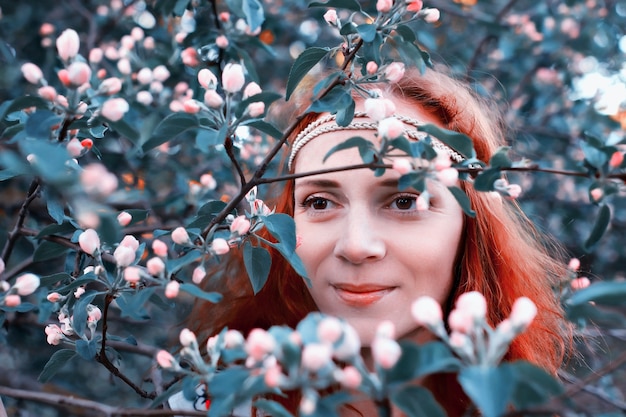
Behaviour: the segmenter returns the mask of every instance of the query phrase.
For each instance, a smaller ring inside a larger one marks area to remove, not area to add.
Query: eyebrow
[[[322,179],[307,178],[307,179],[296,180],[296,186],[301,187],[308,187],[306,186],[325,188],[340,188],[339,182],[334,180]],[[398,188],[398,179],[388,178],[374,185],[385,187],[391,187]]]

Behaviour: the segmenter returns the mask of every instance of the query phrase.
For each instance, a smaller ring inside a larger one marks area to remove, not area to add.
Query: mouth
[[[379,301],[384,297],[395,289],[395,287],[371,285],[335,284],[333,287],[338,297],[346,304],[353,307],[367,307]]]

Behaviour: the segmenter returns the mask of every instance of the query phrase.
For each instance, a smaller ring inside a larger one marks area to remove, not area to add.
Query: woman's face
[[[321,312],[345,319],[357,330],[365,346],[371,343],[378,323],[388,319],[395,324],[398,337],[408,336],[418,329],[410,313],[411,303],[422,295],[429,295],[441,303],[446,301],[452,286],[456,254],[460,243],[464,221],[461,208],[446,187],[436,182],[428,183],[431,200],[430,209],[423,211],[417,211],[416,203],[419,193],[413,189],[398,190],[397,181],[401,174],[389,169],[380,177],[375,177],[369,168],[316,175],[297,179],[294,192],[295,204],[294,215],[297,233],[302,239],[297,251],[312,282],[311,294]],[[328,132],[314,139],[299,151],[295,167],[297,173],[362,163],[356,148],[340,151],[323,161],[324,157],[332,147],[356,135],[376,141],[373,130]],[[430,123],[438,123],[435,119],[413,105],[396,104],[396,112]]]

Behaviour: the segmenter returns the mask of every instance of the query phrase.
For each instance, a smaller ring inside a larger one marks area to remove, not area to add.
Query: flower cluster
[[[22,297],[28,296],[34,293],[40,287],[40,277],[31,273],[25,273],[16,278],[15,282],[11,285],[5,280],[0,281],[0,291],[3,291],[0,295],[0,306],[13,307],[18,307],[22,302]],[[0,277],[4,271],[5,267],[4,261],[0,258]]]

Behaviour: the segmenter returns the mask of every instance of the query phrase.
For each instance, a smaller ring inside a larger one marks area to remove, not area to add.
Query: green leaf
[[[252,286],[254,294],[256,294],[262,289],[266,282],[269,275],[271,264],[271,257],[269,253],[265,248],[252,246],[252,245],[247,239],[243,245],[243,256],[244,264]]]
[[[224,143],[224,137],[220,137],[221,131],[209,128],[199,128],[196,135],[195,140],[195,148],[207,154],[210,148]]]
[[[389,384],[403,384],[416,378],[435,373],[442,372],[454,372],[458,370],[460,366],[459,360],[453,355],[448,347],[441,342],[431,342],[421,345],[406,341],[401,341],[402,354],[395,366],[386,372],[386,379]]]
[[[43,287],[51,287],[56,284],[63,281],[68,280],[72,278],[70,274],[66,273],[57,273],[51,275],[40,277],[40,286]]]
[[[276,417],[293,417],[293,415],[281,404],[275,401],[264,399],[259,399],[254,402],[254,407],[264,412],[266,415],[270,415]]]
[[[193,249],[188,252],[184,255],[180,257],[172,259],[167,259],[166,264],[167,270],[171,273],[175,273],[183,267],[200,259],[202,254],[198,249]]]
[[[265,226],[274,238],[276,238],[282,247],[290,254],[294,252],[296,246],[295,223],[292,217],[283,213],[276,213],[263,218],[263,222]]]
[[[489,163],[490,167],[495,168],[508,168],[512,166],[512,162],[508,156],[509,149],[511,148],[507,146],[503,146],[498,149],[491,157]]]
[[[514,375],[509,364],[504,363],[498,367],[478,366],[478,365],[463,367],[458,375],[458,380],[464,391],[477,407],[484,417],[500,417],[506,410],[507,406],[510,402],[515,388],[514,379]]]
[[[355,103],[352,99],[348,106],[337,109],[336,118],[336,123],[340,126],[345,126],[349,125],[352,121],[354,116],[355,108]]]
[[[77,230],[75,226],[69,222],[65,222],[61,224],[51,224],[43,228],[36,236],[36,238],[41,238],[45,236],[57,234],[62,235],[73,233]]]
[[[438,139],[462,155],[467,159],[474,158],[476,154],[474,149],[472,140],[467,135],[457,132],[441,128],[432,124],[427,124],[416,128],[419,130],[427,133]]]
[[[148,313],[143,306],[145,305],[148,299],[150,299],[154,292],[154,288],[145,288],[131,293],[128,292],[124,293],[117,298],[116,301],[121,311],[121,317],[128,317],[135,320],[146,320],[150,318]]]
[[[372,24],[362,24],[357,26],[357,31],[361,37],[362,37],[365,42],[372,42],[374,39],[376,35],[376,25]]]
[[[76,352],[72,350],[68,349],[61,349],[63,350],[56,351],[50,358],[44,367],[44,368],[38,377],[38,381],[42,383],[46,383],[69,361],[76,356]]]
[[[29,116],[25,124],[25,132],[29,138],[41,140],[49,140],[54,126],[58,126],[62,122],[63,118],[49,110],[40,110]]]
[[[362,11],[361,7],[358,1],[354,0],[330,0],[324,3],[320,2],[312,2],[308,7],[322,7],[333,8],[346,9],[356,11]]]
[[[517,361],[510,364],[516,383],[515,390],[512,401],[516,408],[521,409],[527,409],[533,406],[541,405],[547,401],[552,397],[563,393],[563,387],[555,378],[542,369],[528,362],[522,361]]]
[[[282,138],[283,134],[284,133],[279,130],[272,124],[262,120],[253,120],[244,124],[251,127],[252,127],[277,139]]]
[[[309,111],[320,113],[324,112],[337,113],[338,109],[346,108],[350,106],[354,105],[354,101],[348,89],[340,85],[335,85],[328,93],[313,102],[309,108]]]
[[[203,291],[197,286],[193,284],[188,283],[184,283],[180,285],[180,290],[184,291],[196,297],[197,298],[202,299],[208,301],[212,303],[217,303],[221,301],[223,297],[222,293],[214,292],[207,292]]]
[[[63,184],[70,182],[77,174],[73,171],[69,171],[66,164],[71,159],[64,145],[59,143],[53,143],[45,141],[26,140],[19,143],[21,153],[25,156],[30,154],[34,155],[36,161],[32,166],[38,174],[46,181],[50,183]]]
[[[476,212],[471,208],[471,202],[469,198],[465,192],[461,188],[453,186],[448,188],[455,198],[463,210],[466,215],[472,218],[476,216]]]
[[[264,11],[262,4],[257,0],[243,0],[242,9],[248,25],[251,31],[254,31],[262,25],[265,20]]]
[[[9,105],[4,109],[1,120],[5,120],[6,116],[12,113],[26,108],[35,107],[39,109],[47,109],[51,103],[38,96],[32,96],[28,95],[26,96],[19,97],[11,101]]]
[[[98,345],[94,339],[90,340],[83,340],[81,339],[76,341],[76,353],[82,358],[90,361],[94,360],[96,355],[98,351]]]
[[[174,113],[167,116],[163,121],[158,124],[149,140],[141,146],[144,152],[156,147],[170,140],[187,131],[195,129],[200,125],[196,116],[186,113]]]
[[[501,169],[497,168],[488,168],[481,171],[476,177],[474,181],[473,186],[476,191],[480,191],[485,192],[494,190],[494,182],[502,177]]]
[[[372,162],[375,154],[375,150],[374,146],[372,142],[362,137],[353,137],[331,148],[326,154],[323,159],[323,163],[335,152],[352,148],[358,148],[361,157],[364,163]]]
[[[243,115],[247,108],[251,103],[259,102],[263,102],[268,109],[270,104],[283,97],[279,93],[269,92],[262,92],[258,94],[249,97],[238,104],[235,109],[235,114],[238,119]]]
[[[442,407],[435,399],[433,395],[428,389],[417,386],[407,385],[391,394],[391,401],[401,409],[405,413],[407,417],[445,417],[446,413]]]
[[[286,100],[288,100],[297,86],[307,73],[320,61],[327,55],[330,50],[329,48],[312,47],[307,49],[301,53],[295,61],[290,70],[287,83],[286,92]]]
[[[130,140],[133,144],[137,145],[139,140],[140,136],[139,132],[132,127],[125,119],[123,119],[114,122],[107,119],[107,123],[110,129],[116,132]]]
[[[599,212],[592,230],[588,238],[584,243],[584,249],[586,252],[590,252],[601,238],[605,232],[610,222],[611,215],[611,211],[608,205],[604,204],[600,206],[600,210]]]
[[[33,262],[41,262],[57,258],[66,254],[69,250],[69,248],[50,241],[44,241],[37,247],[33,256]]]
[[[626,305],[626,281],[600,281],[594,283],[586,288],[577,291],[568,299],[567,304],[569,306],[576,306],[593,302],[602,305],[609,305],[613,306]]]
[[[73,307],[72,314],[73,312],[72,326],[76,335],[82,337],[84,333],[87,321],[88,316],[87,307],[95,298],[98,294],[98,292],[91,290],[87,290],[75,303]]]

